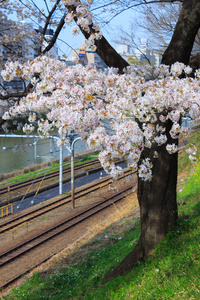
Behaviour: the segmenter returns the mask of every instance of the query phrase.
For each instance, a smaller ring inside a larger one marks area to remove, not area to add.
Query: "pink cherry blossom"
[[[152,163],[149,158],[141,161],[141,155],[144,149],[154,147],[154,159],[159,156],[159,147],[164,146],[171,155],[177,151],[177,145],[171,141],[166,134],[170,134],[170,139],[177,139],[180,133],[185,131],[180,125],[181,117],[189,114],[191,118],[200,119],[200,80],[196,78],[177,78],[182,70],[190,71],[185,65],[177,63],[170,68],[166,66],[160,65],[157,69],[143,66],[138,69],[128,68],[124,75],[119,75],[116,69],[111,68],[108,73],[97,71],[96,67],[78,65],[70,67],[49,57],[43,56],[25,64],[13,63],[6,64],[5,69],[2,73],[3,80],[10,80],[14,77],[29,78],[34,86],[33,90],[17,104],[4,114],[4,119],[16,118],[20,116],[28,116],[28,123],[24,125],[24,131],[29,133],[35,130],[43,137],[48,136],[55,127],[60,135],[59,146],[66,146],[66,137],[72,130],[79,134],[91,149],[100,150],[99,158],[104,169],[116,179],[123,171],[115,165],[117,159],[126,160],[129,167],[138,170],[138,175],[144,180],[150,181],[152,177]],[[192,158],[197,154],[194,147],[187,151]],[[171,130],[166,133],[166,121],[171,122]],[[145,80],[151,73],[152,79]],[[39,74],[39,80],[35,78],[35,74]],[[84,14],[87,10],[81,10]]]

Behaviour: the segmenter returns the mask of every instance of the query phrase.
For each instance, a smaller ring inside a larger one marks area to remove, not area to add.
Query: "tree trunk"
[[[141,229],[141,241],[143,249],[143,257],[150,255],[159,242],[163,240],[170,228],[176,224],[177,219],[178,215],[177,210],[176,191],[177,177],[177,153],[172,155],[169,154],[166,149],[166,145],[162,145],[159,150],[159,157],[153,161],[153,178],[151,182],[145,182],[138,178],[138,199],[140,207]],[[149,156],[147,152],[147,158]],[[146,155],[143,154],[144,158]]]
[[[170,43],[163,55],[162,62],[164,64],[170,65],[177,61],[182,62],[185,64],[188,64],[193,46],[195,38],[200,27],[200,0],[183,0],[182,7],[177,24],[176,24],[172,38]]]
[[[141,161],[146,158],[150,158],[151,162],[153,162],[153,168],[152,173],[153,177],[152,181],[143,181],[138,176],[138,198],[140,209],[140,213],[141,233],[140,238],[136,246],[112,272],[105,276],[102,282],[103,283],[125,273],[129,272],[134,267],[141,261],[145,259],[152,254],[155,248],[164,238],[171,227],[175,226],[178,217],[176,196],[177,174],[177,153],[173,154],[169,154],[166,149],[166,144],[159,146],[155,146],[149,150],[146,148],[142,154]],[[172,124],[169,120],[166,127],[167,129],[168,143],[171,144],[173,143],[178,144],[178,140],[174,140],[168,135]],[[154,151],[157,151],[159,155],[158,158],[153,158]]]
[[[147,258],[153,251],[160,241],[162,241],[171,227],[175,225],[178,217],[176,196],[177,174],[177,165],[178,155],[176,154],[170,155],[166,150],[166,145],[159,147],[154,146],[154,149],[144,149],[141,159],[150,158],[154,165],[153,168],[153,178],[151,182],[145,182],[138,178],[138,199],[140,208],[141,228],[141,236],[136,246],[112,272],[103,278],[102,283],[112,279],[129,271],[140,261]],[[177,61],[188,64],[195,37],[200,26],[200,0],[194,0],[190,1],[186,0],[183,3],[183,7],[170,44],[163,56],[162,63],[171,65],[173,63]],[[169,133],[171,125],[168,121],[167,130],[166,129],[169,144],[176,142],[170,138]],[[153,153],[156,149],[160,156],[156,159],[153,159]]]

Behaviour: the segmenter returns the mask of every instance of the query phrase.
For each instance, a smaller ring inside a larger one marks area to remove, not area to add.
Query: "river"
[[[56,141],[48,139],[41,139],[37,141],[37,146],[27,147],[27,144],[33,143],[34,139],[10,137],[0,137],[0,174],[7,173],[14,170],[21,169],[36,164],[38,164],[49,161],[59,158],[60,151],[56,144]],[[75,144],[75,153],[83,152],[87,149],[85,143],[79,140]],[[182,119],[182,126],[191,128],[192,124],[191,119],[186,117]],[[63,157],[69,155],[68,149],[64,148]],[[21,149],[15,154],[13,151],[17,146]],[[109,121],[104,121],[107,128],[109,128]],[[18,135],[23,133],[17,132]],[[24,149],[26,150],[24,153]]]
[[[34,138],[10,137],[0,137],[0,174],[7,173],[11,171],[22,169],[31,165],[38,164],[49,161],[59,158],[60,153],[60,149],[56,144],[56,140],[52,139],[35,139],[36,145],[33,145],[34,141]],[[86,150],[86,144],[80,140],[77,140],[75,144],[75,153],[82,152]],[[64,157],[69,155],[69,151],[64,147],[63,154]]]

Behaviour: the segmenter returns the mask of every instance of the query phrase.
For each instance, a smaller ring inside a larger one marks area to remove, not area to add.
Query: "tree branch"
[[[0,100],[9,100],[11,98],[20,98],[26,96],[27,96],[28,92],[26,91],[22,92],[20,92],[10,93],[6,95],[4,95],[0,94]]]
[[[45,34],[50,21],[52,16],[61,0],[57,0],[52,9],[49,13],[48,17],[46,19],[45,25],[42,32],[43,38]],[[41,53],[45,53],[51,49],[51,48],[47,50],[46,49],[45,47],[44,51],[41,51],[41,49],[42,45],[39,50],[39,56]],[[54,42],[51,47],[53,47],[54,43],[56,42],[54,40]],[[48,44],[47,48],[49,46]]]
[[[102,38],[98,40],[95,40],[95,44],[97,48],[96,52],[102,59],[108,67],[114,67],[119,69],[118,73],[122,74],[124,69],[125,68],[130,65],[123,59],[123,57],[119,54],[118,54],[116,50],[110,45],[106,39],[102,36]],[[84,30],[79,26],[80,29],[85,38],[87,39],[91,36],[90,35],[95,33],[94,29],[93,28],[93,24],[89,26],[90,30],[90,32],[89,33]],[[70,12],[74,11],[76,9],[72,6],[66,6]],[[77,24],[77,19],[78,18],[74,17],[74,20]]]
[[[61,30],[65,23],[65,14],[60,21],[54,34],[48,45],[42,52],[42,54],[44,54],[50,50],[54,45]]]

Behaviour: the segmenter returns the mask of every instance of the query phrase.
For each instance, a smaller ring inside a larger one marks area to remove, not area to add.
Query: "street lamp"
[[[74,139],[75,133],[71,133],[69,137],[70,146],[71,160],[71,196],[72,208],[75,208],[74,189],[74,146],[77,141],[81,139],[81,137],[78,137]]]
[[[71,196],[72,208],[75,208],[74,189],[74,149],[75,143],[79,140],[81,140],[81,137],[74,138],[77,134],[73,132],[70,133],[70,134],[66,136],[69,140],[69,148],[68,146],[66,147],[69,152],[71,156]],[[62,190],[63,172],[63,146],[61,146],[60,149],[60,160],[59,183],[59,193],[60,195],[62,194]]]

